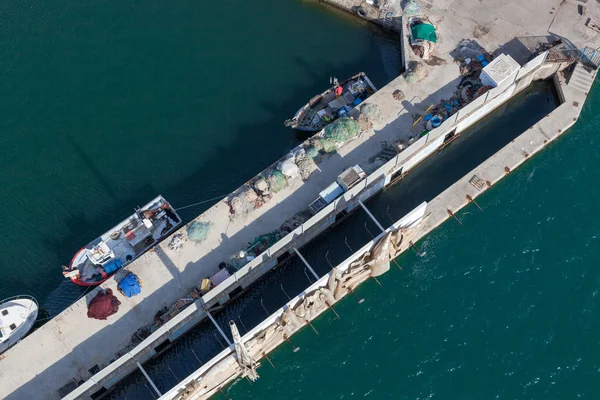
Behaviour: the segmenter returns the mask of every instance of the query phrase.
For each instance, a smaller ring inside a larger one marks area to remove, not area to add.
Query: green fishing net
[[[200,242],[204,241],[207,237],[211,227],[211,223],[205,222],[194,221],[188,226],[187,231],[189,239],[195,241]]]
[[[358,135],[360,131],[359,124],[354,119],[346,117],[342,117],[326,127],[324,134],[325,138],[330,139],[338,143],[344,142]]]

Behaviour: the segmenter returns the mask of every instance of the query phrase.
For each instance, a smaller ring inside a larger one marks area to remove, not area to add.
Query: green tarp
[[[437,37],[436,32],[434,26],[426,23],[420,23],[422,24],[413,25],[411,28],[411,32],[413,40],[426,40],[435,43],[437,42]]]

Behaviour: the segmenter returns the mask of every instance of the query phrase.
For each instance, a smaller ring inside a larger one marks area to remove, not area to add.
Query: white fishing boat
[[[332,86],[324,92],[312,98],[308,103],[298,110],[294,117],[284,122],[285,126],[302,131],[317,132],[337,119],[347,114],[378,90],[369,79],[365,73],[361,72],[340,83],[335,77],[331,81]]]
[[[0,354],[7,350],[25,336],[32,328],[38,316],[38,304],[34,297],[23,295],[5,299],[0,302]]]
[[[82,286],[94,286],[102,283],[114,275],[118,270],[132,262],[173,232],[183,222],[175,210],[161,195],[144,206],[136,209],[135,213],[78,251],[73,258],[69,267],[63,267],[63,275],[69,278],[75,283]]]

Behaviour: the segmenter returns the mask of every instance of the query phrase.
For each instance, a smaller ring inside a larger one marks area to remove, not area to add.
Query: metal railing
[[[600,50],[586,47],[580,51],[579,61],[585,65],[594,69],[598,69],[600,66]]]
[[[541,53],[550,49],[558,44],[562,43],[561,39],[557,36],[551,35],[545,36],[536,36],[518,37],[514,39],[516,41],[531,53],[532,56],[540,55]]]
[[[520,37],[515,39],[532,54],[530,57],[537,56],[545,51],[549,51],[545,61],[550,63],[573,62],[579,62],[591,68],[596,69],[600,68],[600,50],[587,47],[580,49],[568,41],[566,41],[559,37],[554,35],[540,36]]]

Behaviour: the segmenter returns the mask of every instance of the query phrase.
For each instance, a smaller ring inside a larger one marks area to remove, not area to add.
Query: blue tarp
[[[122,267],[122,263],[119,259],[115,259],[108,263],[103,265],[103,268],[106,274],[110,275],[111,274],[117,270]]]
[[[124,277],[118,285],[118,287],[123,294],[129,298],[138,294],[141,292],[141,287],[137,276],[133,273],[129,273],[128,275]]]

